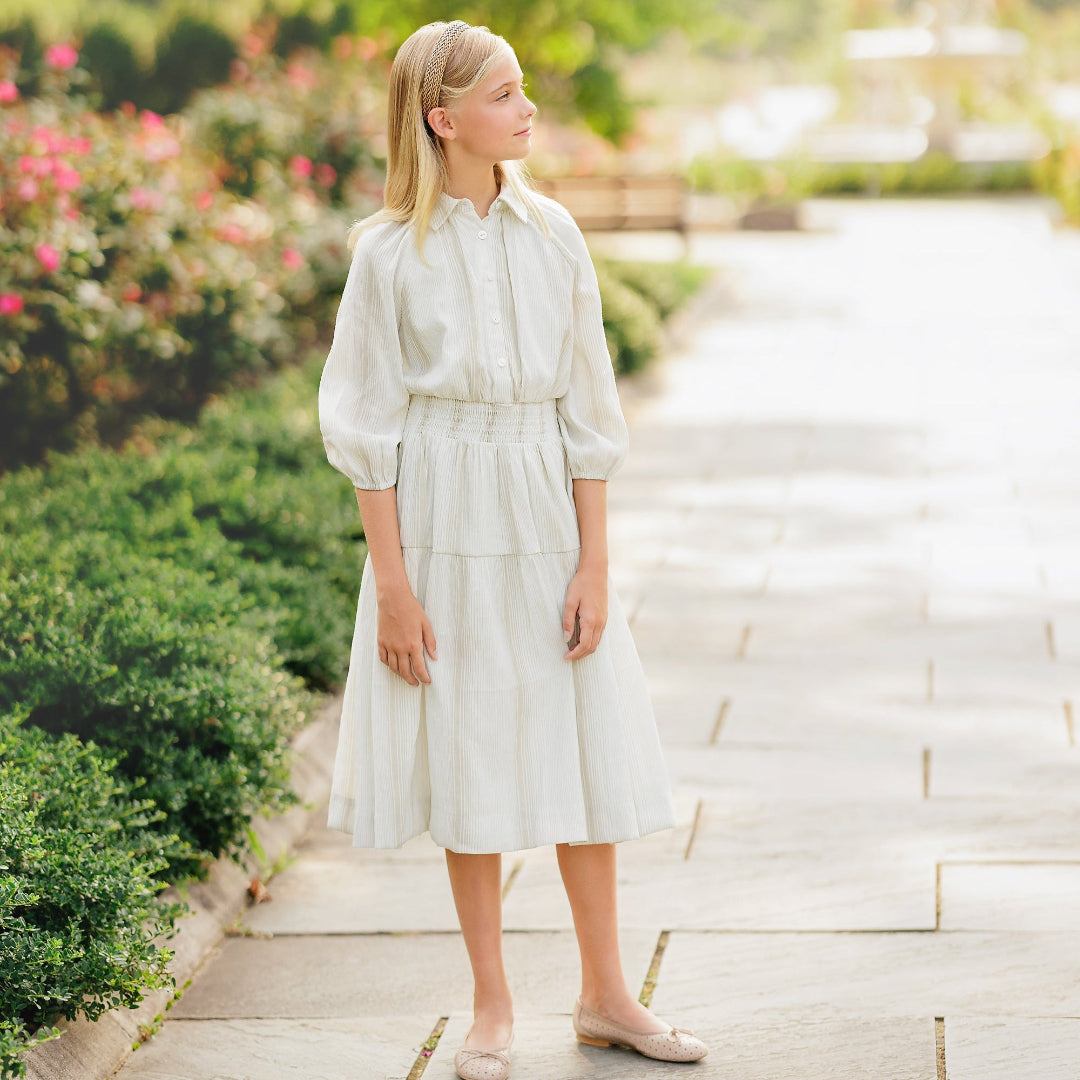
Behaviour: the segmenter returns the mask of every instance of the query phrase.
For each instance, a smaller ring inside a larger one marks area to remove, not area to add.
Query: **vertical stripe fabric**
[[[364,563],[327,823],[352,835],[355,846],[397,847],[426,830],[439,846],[470,853],[520,850],[544,844],[617,842],[675,825],[672,792],[641,663],[614,584],[608,576],[608,619],[597,650],[579,660],[563,660],[562,620],[567,587],[576,570],[581,547],[573,495],[574,477],[611,478],[626,457],[628,437],[604,335],[595,272],[577,224],[561,204],[536,194],[555,235],[545,237],[523,203],[507,187],[481,219],[470,200],[442,194],[421,259],[411,227],[384,222],[363,233],[355,249],[319,391],[320,416],[328,460],[360,489],[396,486],[401,545],[410,586],[433,624],[440,658],[426,659],[432,682],[413,687],[378,659],[376,584],[370,557]]]

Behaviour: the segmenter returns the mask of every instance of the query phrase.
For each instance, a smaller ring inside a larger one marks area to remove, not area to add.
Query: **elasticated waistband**
[[[555,399],[525,402],[492,402],[413,394],[410,398],[403,435],[422,430],[432,431],[446,436],[471,441],[509,442],[534,441],[560,436]]]

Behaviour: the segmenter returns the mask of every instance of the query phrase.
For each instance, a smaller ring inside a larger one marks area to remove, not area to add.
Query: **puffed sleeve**
[[[378,224],[362,232],[355,247],[336,316],[332,344],[323,369],[318,395],[320,425],[326,456],[333,467],[348,477],[356,488],[374,490],[397,485],[397,449],[402,435],[409,397],[404,381],[394,281],[394,245],[385,243],[386,231]]]
[[[568,388],[556,401],[571,477],[609,480],[622,464],[628,451],[628,430],[618,394],[613,366],[605,335],[597,274],[580,228],[569,213],[563,208],[564,239],[576,262],[573,302],[573,353]]]

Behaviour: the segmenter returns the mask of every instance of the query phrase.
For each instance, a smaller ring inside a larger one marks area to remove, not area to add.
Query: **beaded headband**
[[[442,85],[447,57],[452,46],[459,35],[471,26],[462,20],[454,20],[443,31],[433,50],[426,67],[421,86],[422,114],[426,125],[428,113],[436,106],[439,92]]]

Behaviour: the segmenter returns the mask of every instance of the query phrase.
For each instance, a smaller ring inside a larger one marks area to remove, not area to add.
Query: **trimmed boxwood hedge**
[[[25,711],[0,713],[0,1075],[6,1078],[26,1073],[17,1052],[58,1034],[51,1022],[81,1013],[94,1020],[111,1007],[137,1005],[146,990],[173,985],[166,966],[173,952],[161,942],[170,938],[187,905],[160,899],[161,871],[186,855],[186,846],[177,836],[158,829],[163,814],[139,791],[141,784],[123,779],[103,751],[69,733],[56,738],[24,723]]]

